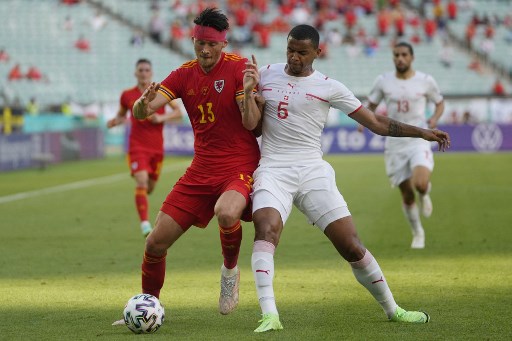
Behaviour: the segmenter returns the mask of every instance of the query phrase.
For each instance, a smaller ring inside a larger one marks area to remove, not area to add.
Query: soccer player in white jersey
[[[379,265],[370,252],[361,243],[346,202],[336,186],[334,169],[322,158],[320,137],[327,119],[329,108],[334,107],[346,113],[353,119],[380,135],[420,137],[429,141],[437,141],[441,150],[449,147],[450,142],[448,133],[437,130],[429,130],[401,123],[383,116],[378,116],[361,105],[360,101],[341,83],[328,77],[313,69],[313,62],[320,55],[318,30],[308,25],[298,25],[291,30],[287,39],[287,63],[267,65],[258,70],[254,56],[247,64],[244,77],[245,98],[242,119],[244,126],[249,129],[255,129],[263,115],[261,157],[260,164],[254,174],[253,198],[253,219],[255,227],[255,238],[251,262],[262,316],[261,323],[255,332],[283,329],[275,302],[273,286],[274,268],[274,255],[283,227],[294,205],[308,217],[309,221],[324,233],[344,259],[349,262],[356,278],[375,298],[391,321],[425,323],[429,321],[429,316],[424,312],[404,310],[397,305]],[[258,110],[252,91],[257,84],[260,92],[266,101],[263,113]]]
[[[368,108],[373,112],[383,98],[386,104],[387,116],[398,121],[423,128],[435,128],[444,108],[444,101],[437,84],[431,76],[413,69],[412,64],[414,57],[413,49],[410,44],[402,42],[395,45],[393,49],[393,59],[396,71],[379,75],[368,97],[369,104]],[[411,247],[417,249],[422,249],[425,245],[425,235],[416,201],[416,192],[418,192],[419,202],[422,214],[426,217],[430,217],[433,209],[432,203],[429,193],[431,189],[430,177],[434,167],[434,161],[430,143],[422,139],[387,137],[385,144],[385,160],[386,172],[393,187],[398,186],[402,196],[402,205],[404,214],[410,225],[413,237]],[[426,115],[426,107],[427,101],[435,102],[435,112],[427,122]]]

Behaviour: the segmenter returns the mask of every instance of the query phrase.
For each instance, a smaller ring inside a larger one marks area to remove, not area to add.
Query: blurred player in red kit
[[[140,221],[141,232],[146,237],[152,230],[148,215],[148,194],[152,193],[160,174],[164,156],[163,141],[163,126],[166,121],[181,119],[182,113],[179,107],[175,102],[170,102],[172,111],[166,112],[164,105],[145,120],[132,119],[129,137],[128,156],[128,161],[132,175],[136,183],[135,194],[135,202]],[[120,105],[116,116],[107,122],[107,127],[111,128],[125,123],[127,111],[132,112],[134,104],[151,82],[153,74],[151,62],[146,59],[139,59],[136,64],[135,73],[137,80],[137,85],[122,92],[120,99]]]

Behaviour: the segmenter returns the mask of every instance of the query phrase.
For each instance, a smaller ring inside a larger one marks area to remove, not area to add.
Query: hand
[[[244,91],[246,94],[252,92],[259,82],[259,76],[257,63],[254,55],[252,55],[252,63],[250,62],[246,62],[246,68],[247,69],[243,70],[244,76],[243,81],[244,87]]]
[[[156,98],[157,92],[160,87],[160,83],[152,82],[145,90],[141,97],[138,99],[133,108],[133,115],[136,119],[141,120],[146,119],[147,115],[146,111],[150,102]]]
[[[108,129],[115,127],[117,124],[117,119],[115,118],[113,118],[107,121],[107,128],[110,128]]]
[[[158,83],[152,82],[146,89],[142,95],[141,98],[142,102],[145,106],[151,102],[153,100],[154,100],[160,87],[160,83]]]
[[[443,152],[447,149],[449,148],[451,143],[449,134],[443,131],[437,129],[434,129],[430,130],[425,130],[426,134],[425,133],[424,139],[430,141],[436,141],[438,144],[438,150]]]

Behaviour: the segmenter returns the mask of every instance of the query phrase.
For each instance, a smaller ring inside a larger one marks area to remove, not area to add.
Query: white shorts
[[[254,183],[252,197],[253,213],[259,209],[270,207],[279,211],[284,225],[288,218],[294,205],[307,216],[309,223],[316,225],[323,231],[331,222],[350,215],[346,202],[336,186],[335,173],[331,165],[324,160],[320,160],[314,164],[305,166],[281,167],[259,166],[254,173]]]
[[[386,172],[392,186],[394,187],[399,185],[407,179],[411,178],[413,169],[418,166],[422,166],[427,168],[432,172],[434,165],[434,161],[433,154],[430,143],[425,143],[406,151],[394,152],[385,151],[385,160]]]

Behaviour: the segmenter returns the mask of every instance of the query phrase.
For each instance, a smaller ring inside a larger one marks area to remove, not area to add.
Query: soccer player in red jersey
[[[260,157],[259,147],[254,133],[244,128],[242,118],[244,92],[243,73],[247,59],[222,51],[227,46],[226,35],[229,25],[227,17],[217,8],[206,8],[196,17],[192,40],[196,57],[170,73],[162,83],[152,83],[135,104],[133,113],[136,118],[143,119],[170,101],[181,97],[194,131],[194,157],[190,166],[176,184],[165,200],[157,217],[154,231],[147,237],[142,266],[142,292],[158,297],[164,282],[166,250],[193,225],[205,228],[215,214],[219,225],[221,245],[224,261],[221,267],[221,291],[219,301],[220,314],[227,314],[234,310],[238,303],[238,290],[240,274],[237,263],[242,236],[240,219],[251,222],[250,195],[252,188],[252,176]]]
[[[129,137],[128,156],[128,160],[132,176],[136,182],[135,197],[136,208],[140,219],[140,225],[143,236],[147,236],[152,230],[148,217],[148,196],[153,190],[159,177],[164,156],[163,141],[163,126],[166,121],[181,119],[182,115],[179,107],[176,103],[172,102],[169,104],[173,110],[166,113],[164,105],[155,112],[156,113],[143,120],[132,119]],[[128,110],[132,111],[135,102],[149,85],[153,75],[151,62],[146,59],[141,59],[136,62],[135,76],[137,79],[137,85],[122,92],[120,99],[120,105],[116,116],[107,122],[107,127],[111,128],[119,125],[125,123]]]

